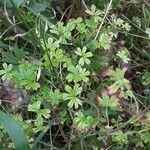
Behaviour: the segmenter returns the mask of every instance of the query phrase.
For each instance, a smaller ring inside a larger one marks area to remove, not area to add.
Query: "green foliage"
[[[121,130],[116,132],[113,134],[113,140],[117,141],[119,144],[127,144],[128,143],[127,134],[123,133]]]
[[[86,53],[87,48],[85,47],[84,46],[82,50],[79,48],[77,48],[77,51],[75,53],[80,56],[79,63],[79,64],[83,66],[84,64],[85,63],[89,65],[90,63],[89,57],[92,57],[92,53],[90,52],[88,52]]]
[[[54,39],[50,37],[49,37],[47,41],[42,40],[41,43],[41,44],[44,50],[45,49],[52,50],[57,50],[55,49],[59,48],[59,41],[54,41]]]
[[[117,98],[112,96],[113,97],[104,96],[104,94],[100,100],[100,105],[102,105],[104,107],[109,108],[113,110],[118,110],[118,99]]]
[[[8,65],[5,63],[4,62],[3,67],[5,69],[1,70],[0,71],[0,75],[2,75],[2,78],[0,79],[5,80],[10,80],[12,77],[11,70],[12,72],[13,65],[12,64]]]
[[[52,2],[51,7],[49,0],[17,1],[12,1],[5,3],[12,8],[13,18],[9,13],[6,19],[6,26],[2,24],[2,33],[0,45],[2,57],[2,65],[0,72],[2,81],[0,85],[0,107],[4,110],[8,110],[23,128],[32,149],[89,149],[106,149],[106,147],[112,149],[131,149],[134,147],[141,149],[149,147],[150,140],[149,133],[149,115],[145,99],[149,101],[149,93],[145,94],[145,90],[149,90],[150,81],[149,76],[150,71],[146,61],[149,60],[149,46],[148,42],[149,38],[149,26],[147,9],[143,8],[145,23],[144,25],[141,16],[133,19],[138,22],[138,30],[133,29],[133,22],[131,22],[122,14],[128,5],[132,5],[133,2],[128,3],[124,1],[115,0],[109,8],[104,1],[99,2],[95,0],[95,5],[86,5],[83,0],[79,5],[77,0],[74,8],[69,6],[74,6],[71,1],[66,1]],[[6,143],[10,149],[14,148],[4,129],[0,127],[0,143]],[[10,97],[16,99],[18,91],[22,101],[19,105],[14,107]],[[77,17],[73,18],[74,10],[79,6],[81,6],[82,17]],[[5,81],[13,81],[13,86],[6,85]],[[142,63],[139,55],[135,54],[134,50],[137,50],[142,56]],[[102,4],[105,4],[106,9],[98,9],[96,6],[103,8]],[[132,6],[128,8],[131,9],[141,2],[137,2]],[[134,34],[141,31],[143,33],[139,36]],[[6,13],[10,9],[4,8]],[[145,6],[143,1],[141,7]],[[53,4],[57,8],[52,8]],[[111,7],[116,4],[116,8]],[[120,9],[120,4],[124,7]],[[140,44],[144,48],[139,48]],[[58,16],[59,21],[55,20]],[[142,80],[138,78],[142,76]],[[105,12],[108,8],[108,13]],[[139,37],[134,40],[134,37]]]
[[[68,42],[66,41],[68,38],[68,41],[71,37],[71,31],[74,29],[75,25],[73,24],[68,24],[67,26],[63,26],[65,25],[61,22],[58,22],[57,25],[55,25],[51,26],[51,31],[50,29],[51,33],[52,33],[58,36],[59,37],[59,41],[65,44],[66,43]]]
[[[117,55],[119,58],[120,56],[120,58],[123,62],[124,63],[128,63],[130,60],[128,54],[128,50],[126,48],[122,48],[118,51]]]
[[[13,51],[11,52],[4,52],[3,50],[2,55],[2,60],[7,63],[11,63],[11,64],[15,65],[19,64],[19,61],[25,57],[27,53],[28,52],[25,52],[23,48],[18,48],[16,44],[15,46],[12,47]]]
[[[33,112],[36,113],[36,118],[37,119],[33,120],[34,124],[33,132],[36,133],[40,131],[44,131],[48,128],[44,126],[44,118],[48,119],[50,116],[50,110],[48,109],[41,109],[41,101],[37,101],[35,102],[31,103],[33,104],[28,105],[28,110],[29,112]]]
[[[143,80],[143,84],[147,86],[150,85],[150,73],[146,71],[143,76],[142,78]]]
[[[94,119],[92,116],[89,116],[85,117],[82,112],[77,112],[76,115],[75,119],[74,117],[74,122],[77,127],[77,129],[78,129],[82,131],[83,129],[83,131],[88,129],[88,128],[92,127]]]
[[[67,69],[71,72],[67,75],[66,80],[67,78],[68,82],[74,81],[75,83],[81,81],[88,82],[89,80],[87,76],[89,76],[90,72],[85,70],[87,69],[85,68],[83,68],[79,65],[75,66],[72,66]]]
[[[45,61],[45,65],[48,69],[51,64],[52,61],[52,65],[56,67],[61,63],[64,62],[64,57],[63,52],[61,49],[57,49],[55,50],[56,49],[51,49],[49,53],[48,51],[48,55],[47,52],[44,57]]]
[[[99,40],[99,46],[105,49],[106,51],[106,49],[110,49],[111,45],[110,46],[111,42],[111,37],[106,33],[102,33]]]
[[[44,87],[42,90],[41,95],[40,95],[43,99],[49,103],[51,103],[53,105],[58,105],[62,100],[62,95],[58,89],[57,89],[53,91],[48,88],[49,87]]]
[[[114,25],[115,23],[116,27],[118,27],[122,29],[125,29],[126,31],[130,31],[131,26],[126,22],[123,22],[125,21],[120,18],[119,18],[114,20]]]
[[[35,64],[31,64],[28,62],[24,62],[24,64],[20,64],[18,67],[18,69],[17,69],[12,72],[13,80],[18,87],[24,87],[29,90],[31,89],[36,90],[40,87],[39,83],[36,82],[36,72],[38,68],[37,67]]]
[[[12,140],[16,150],[20,150],[22,149],[26,150],[29,150],[29,147],[26,137],[19,124],[15,121],[7,114],[1,111],[0,112],[0,122],[6,130],[8,133],[11,139]]]
[[[111,89],[115,91],[115,92],[119,89],[124,90],[125,89],[129,89],[130,87],[129,80],[125,79],[124,77],[126,70],[126,68],[122,69],[118,68],[115,70],[111,70],[110,75],[110,80],[114,81],[114,82],[111,87],[113,88]]]
[[[64,93],[64,100],[69,100],[68,107],[73,108],[73,105],[77,110],[78,107],[82,105],[82,101],[78,98],[78,95],[81,94],[82,89],[83,88],[79,87],[79,84],[75,84],[73,88],[72,88],[68,85],[65,86],[65,89],[67,93]]]
[[[143,130],[145,131],[143,133],[142,131],[141,137],[142,141],[147,144],[148,143],[150,143],[150,132],[149,128],[150,130],[149,126],[145,126]]]
[[[7,0],[6,1],[2,1],[1,0],[0,5],[4,6],[4,2],[10,7],[12,7],[14,3],[14,5],[16,5],[18,7],[22,5],[23,4],[25,4],[23,3],[27,1],[25,0],[12,0],[14,1],[9,0],[11,1]],[[12,3],[13,1],[13,4]]]
[[[43,116],[45,118],[49,118],[49,116],[50,110],[48,109],[40,109],[41,105],[41,103],[42,102],[38,101],[36,102],[35,102],[31,105],[28,106],[28,111],[35,112],[37,114],[38,118],[41,118]]]
[[[49,2],[47,1],[45,1],[41,2],[43,1],[39,2],[30,1],[29,6],[31,10],[32,8],[32,11],[36,12],[34,13],[39,13],[45,11],[48,6],[49,6]]]

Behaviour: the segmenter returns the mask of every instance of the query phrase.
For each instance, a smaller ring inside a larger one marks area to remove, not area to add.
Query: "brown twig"
[[[143,0],[145,4],[149,7],[150,7],[150,3],[149,3],[145,0]]]
[[[94,39],[96,40],[98,37],[101,29],[105,20],[111,6],[113,0],[110,0],[109,4],[106,10],[105,14],[99,27],[96,35]]]
[[[135,65],[137,66],[132,66],[131,69],[139,67],[146,65],[149,65],[150,63],[150,62],[146,62],[146,63]]]
[[[76,3],[76,0],[73,0],[73,1],[70,7],[70,10],[67,17],[66,24],[68,22],[71,17],[72,13]]]

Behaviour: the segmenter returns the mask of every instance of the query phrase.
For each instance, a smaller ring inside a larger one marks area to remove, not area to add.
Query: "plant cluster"
[[[117,41],[120,36],[127,37],[132,29],[129,23],[109,12],[106,19],[104,20],[106,13],[92,5],[85,10],[86,18],[79,17],[70,19],[66,24],[61,21],[50,23],[45,17],[47,12],[46,1],[45,5],[40,2],[35,5],[29,2],[15,3],[12,1],[10,4],[11,9],[16,8],[19,13],[15,19],[23,23],[21,27],[27,30],[24,34],[15,34],[15,40],[7,39],[2,33],[1,39],[3,46],[1,50],[2,58],[2,66],[0,71],[1,81],[2,85],[6,81],[13,81],[14,89],[22,92],[22,102],[16,100],[16,104],[7,103],[2,99],[0,107],[4,110],[6,109],[11,115],[22,127],[26,135],[31,148],[38,149],[66,149],[129,149],[133,146],[139,149],[148,148],[150,145],[150,114],[147,107],[143,108],[144,104],[138,99],[128,75],[130,71],[131,56],[128,48],[123,45],[117,47]],[[8,149],[13,149],[13,145],[2,126],[0,129],[0,143],[8,143],[4,146]],[[150,84],[149,71],[145,71],[142,77],[143,86],[147,86],[147,96],[148,90]],[[40,11],[36,17],[35,28],[32,24],[36,11]],[[9,40],[11,41],[10,47],[5,47]],[[103,27],[100,26],[103,21]],[[40,10],[36,9],[40,7]],[[10,48],[10,51],[6,50]]]

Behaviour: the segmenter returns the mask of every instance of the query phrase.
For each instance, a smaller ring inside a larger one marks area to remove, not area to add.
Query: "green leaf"
[[[110,49],[111,45],[111,40],[112,40],[110,36],[106,33],[102,33],[99,40],[99,46],[105,49],[106,51],[106,49]]]
[[[40,115],[38,115],[36,121],[35,119],[34,125],[33,132],[36,133],[40,131],[46,131],[47,129],[47,127],[43,125],[44,121],[43,117]]]
[[[143,85],[149,86],[150,84],[150,72],[146,71],[145,70],[143,77],[142,75]]]
[[[66,40],[68,39],[69,41],[71,38],[71,32],[75,27],[75,25],[74,24],[70,24],[70,23],[66,25],[68,26],[64,26],[64,23],[60,22],[58,22],[57,25],[55,25],[51,26],[51,28],[50,32],[57,35],[58,37],[59,35],[59,41],[63,43],[64,44],[68,43],[67,42]]]
[[[126,48],[122,48],[117,52],[117,56],[120,57],[124,64],[125,63],[129,63],[127,62],[131,60],[128,58],[129,53],[127,49]]]
[[[8,133],[11,139],[12,140],[16,150],[29,150],[29,146],[25,135],[24,133],[17,122],[12,119],[9,115],[1,111],[0,112],[0,122],[4,127]]]
[[[115,132],[112,137],[114,141],[115,141],[120,144],[127,144],[128,143],[128,139],[127,134],[123,133],[120,129],[119,131]]]
[[[81,112],[77,112],[76,115],[75,119],[74,117],[74,122],[78,129],[81,131],[85,130],[93,125],[94,118],[92,117],[94,116],[86,116],[88,117],[84,116],[85,115]]]
[[[12,78],[12,74],[11,73],[13,66],[12,64],[8,65],[5,63],[4,62],[3,67],[5,69],[1,70],[0,71],[0,75],[2,75],[2,80],[8,80]]]
[[[82,50],[79,48],[78,47],[75,53],[79,56],[80,56],[79,64],[83,66],[85,63],[89,65],[90,63],[89,57],[92,57],[92,53],[90,52],[85,52],[87,51],[87,47],[84,46]]]
[[[140,137],[141,135],[141,140],[145,143],[150,143],[150,129],[149,125],[147,125],[143,127],[142,131],[144,131],[145,132],[141,132]],[[145,116],[148,118],[147,121],[149,121],[149,117],[149,113]]]
[[[141,137],[144,143],[150,143],[150,133],[148,132],[147,132],[143,134],[142,133]]]
[[[7,52],[2,52],[2,60],[7,63],[10,63],[15,65],[18,64],[19,59],[13,55]]]
[[[28,111],[35,112],[39,118],[40,117],[43,116],[43,117],[48,118],[49,116],[50,110],[48,109],[43,109],[39,108],[41,107],[41,101],[36,101],[38,102],[34,102],[34,103],[29,105],[28,107]]]
[[[13,5],[16,5],[17,7],[21,5],[28,0],[13,0]],[[0,1],[0,6],[4,6],[4,2],[6,2],[6,4],[8,7],[12,7],[12,3],[11,0],[3,0],[5,1]]]
[[[78,84],[75,84],[73,88],[72,88],[68,85],[66,85],[65,89],[67,93],[64,93],[64,100],[70,100],[68,104],[68,107],[72,108],[74,105],[76,110],[79,106],[83,105],[82,104],[82,102],[78,97],[78,95],[81,93],[82,89]]]
[[[44,64],[46,67],[49,67],[52,62],[52,64],[53,66],[58,67],[58,66],[61,62],[65,61],[65,58],[62,50],[58,48],[56,49],[52,49],[48,52],[45,53],[44,58],[45,61]],[[51,48],[53,45],[50,45]]]
[[[90,72],[85,69],[87,68],[83,68],[79,65],[75,66],[77,67],[73,66],[69,67],[68,69],[71,73],[68,74],[66,78],[68,81],[69,82],[74,81],[75,83],[81,81],[88,82],[89,80],[88,76],[90,75]]]
[[[2,60],[7,63],[14,64],[15,65],[20,63],[18,62],[26,56],[26,54],[29,54],[22,48],[18,48],[17,44],[16,46],[15,44],[12,48],[12,49],[11,53],[10,51],[6,52],[2,52]]]
[[[55,49],[59,48],[59,41],[54,41],[54,39],[50,37],[49,37],[47,41],[45,42],[42,40],[41,39],[41,44],[44,50],[45,49],[47,48],[49,50],[57,50]],[[45,48],[45,46],[46,46],[46,47]]]
[[[37,90],[40,86],[40,84],[35,81],[36,79],[36,75],[38,68],[38,66],[37,65],[33,63],[25,62],[24,64],[20,64],[17,69],[12,72],[13,80],[18,87],[23,87],[23,86],[27,89]]]
[[[117,98],[112,96],[113,97],[106,96],[104,94],[100,100],[100,105],[102,105],[104,107],[108,107],[113,110],[117,110],[118,108],[117,109],[118,103],[118,99]]]
[[[118,89],[121,89],[122,91],[126,89],[130,89],[130,84],[129,80],[125,79],[124,77],[126,70],[126,68],[122,69],[118,68],[115,69],[117,70],[110,70],[110,80],[115,82],[111,85],[111,91],[112,89],[115,93]]]
[[[45,9],[49,6],[49,2],[45,1],[44,1],[37,3],[38,2],[34,3],[33,3],[29,6],[31,10],[32,10],[36,13],[37,13],[47,10]]]
[[[28,111],[37,112],[38,112],[39,108],[40,110],[41,103],[42,102],[38,101],[36,102],[35,102],[31,105],[28,106]]]
[[[51,127],[55,121],[53,118],[52,120],[50,120],[47,126],[47,130],[44,131],[44,130],[37,136],[33,143],[33,147],[32,148],[33,150],[37,150],[36,146],[46,133],[47,132],[50,127],[51,129]]]
[[[44,87],[43,89],[42,87],[42,93],[41,91],[42,98],[48,102],[49,102],[53,105],[58,105],[60,102],[62,98],[62,95],[58,89],[54,90],[54,91],[49,89],[48,87]]]

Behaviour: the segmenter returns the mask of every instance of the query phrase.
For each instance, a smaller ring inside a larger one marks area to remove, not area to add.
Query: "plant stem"
[[[101,29],[105,20],[106,17],[111,6],[113,0],[110,0],[109,4],[106,10],[105,14],[99,27],[96,35],[94,39],[95,40],[97,40],[98,37]]]
[[[107,126],[109,126],[109,121],[108,112],[108,108],[106,107],[105,111],[107,122]]]

